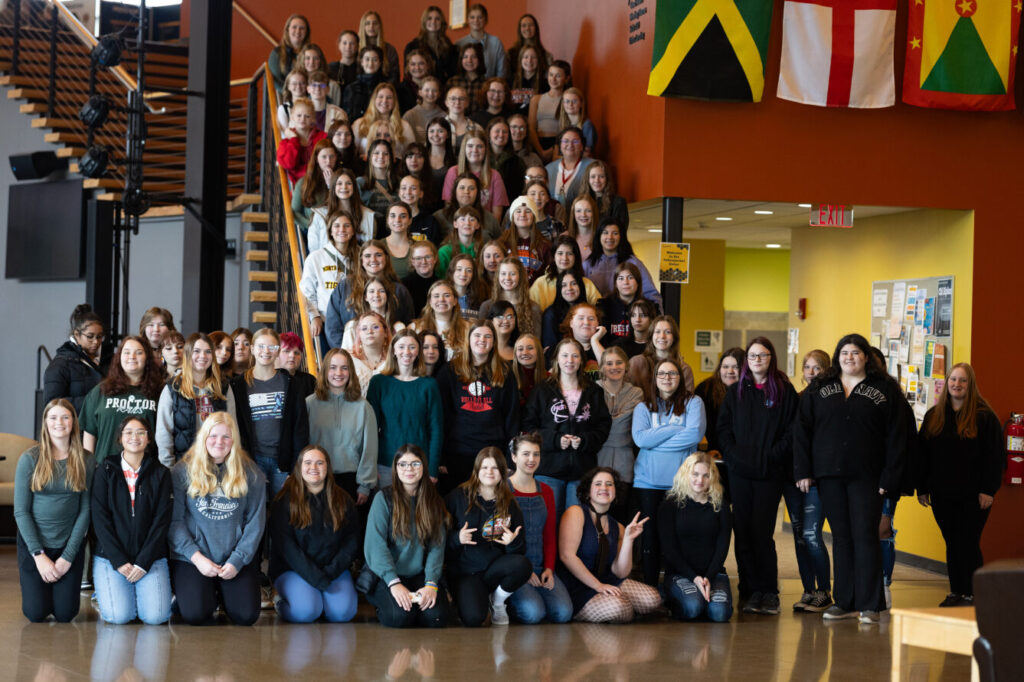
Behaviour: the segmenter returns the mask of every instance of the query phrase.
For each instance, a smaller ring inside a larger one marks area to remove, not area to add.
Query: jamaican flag
[[[760,102],[764,89],[764,72],[773,4],[772,0],[658,0],[651,72],[648,89],[649,95]]]
[[[952,109],[994,111],[1014,109],[1014,75],[1017,58],[1020,17],[1024,4],[1021,0],[910,0],[903,99],[906,103],[918,106]]]

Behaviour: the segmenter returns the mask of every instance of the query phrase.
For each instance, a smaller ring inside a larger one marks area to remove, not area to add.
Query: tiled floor
[[[124,626],[103,626],[86,598],[77,621],[69,625],[28,623],[22,616],[13,547],[0,547],[0,679],[53,681],[91,678],[97,680],[216,680],[220,682],[289,678],[371,680],[394,679],[636,680],[703,679],[784,680],[879,680],[889,676],[890,646],[887,615],[878,626],[861,626],[849,620],[826,626],[818,615],[794,615],[787,607],[799,597],[790,536],[780,532],[778,537],[784,612],[777,617],[739,615],[727,624],[679,623],[662,617],[625,626],[571,625],[516,626],[470,630],[458,627],[437,631],[398,631],[379,627],[365,603],[353,624],[292,625],[283,623],[268,611],[254,627]],[[892,594],[897,606],[934,606],[944,597],[946,586],[943,577],[898,565]],[[912,680],[966,680],[970,675],[970,658],[910,648]]]

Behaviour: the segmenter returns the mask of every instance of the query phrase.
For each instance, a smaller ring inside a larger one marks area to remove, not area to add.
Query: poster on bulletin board
[[[954,279],[951,275],[924,278],[872,282],[870,340],[878,346],[886,358],[886,369],[899,383],[920,425],[927,410],[934,405],[943,388],[947,367],[952,366]]]

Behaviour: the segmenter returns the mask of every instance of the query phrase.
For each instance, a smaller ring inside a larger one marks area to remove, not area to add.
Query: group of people
[[[452,602],[462,624],[582,620],[625,623],[666,603],[675,618],[726,621],[733,615],[732,589],[723,565],[734,537],[741,609],[754,615],[780,613],[774,527],[783,498],[792,521],[803,593],[794,610],[877,623],[895,558],[892,519],[898,498],[913,493],[933,510],[948,545],[951,593],[943,606],[971,603],[971,572],[981,564],[980,536],[1002,474],[998,419],[980,396],[970,365],[956,365],[918,434],[908,405],[863,336],[843,336],[832,355],[816,349],[804,357],[802,393],[779,371],[773,343],[763,336],[723,353],[713,376],[695,386],[674,317],[662,314],[660,291],[627,240],[628,214],[607,164],[592,158],[598,140],[568,65],[546,52],[535,17],[524,15],[509,50],[486,31],[487,9],[476,3],[468,11],[470,34],[452,45],[441,8],[426,8],[419,35],[404,50],[404,78],[378,12],[338,36],[339,61],[328,63],[304,16],[292,15],[267,63],[281,92],[279,161],[293,184],[292,210],[309,249],[300,285],[318,350],[305,372],[302,339],[270,328],[181,335],[167,309],[147,309],[138,330],[103,358],[104,324],[86,305],[75,308],[69,337],[46,372],[44,424],[38,445],[19,459],[15,502],[24,611],[31,620],[70,620],[78,612],[78,587],[92,581],[103,621],[165,623],[175,607],[186,623],[208,623],[220,603],[233,623],[253,623],[270,599],[286,621],[350,620],[362,592],[385,625],[445,626]],[[836,586],[821,531],[825,518],[832,529]]]
[[[76,616],[88,545],[99,613],[106,622],[167,622],[174,593],[180,618],[189,623],[209,622],[220,603],[233,623],[254,623],[261,610],[261,582],[275,587],[277,612],[287,621],[350,620],[362,591],[384,625],[445,626],[450,620],[450,598],[463,625],[568,621],[627,622],[664,604],[679,619],[729,620],[733,611],[732,589],[723,565],[734,537],[739,597],[745,613],[780,613],[774,527],[781,498],[789,507],[804,593],[793,609],[874,623],[885,606],[885,546],[878,529],[901,495],[914,494],[932,508],[947,544],[951,592],[943,606],[970,604],[972,572],[981,565],[980,536],[1003,472],[998,419],[979,394],[971,366],[957,363],[918,435],[910,408],[873,348],[857,333],[842,337],[832,355],[814,350],[803,359],[805,389],[799,394],[778,367],[772,341],[762,337],[723,353],[715,374],[691,390],[675,337],[672,355],[657,355],[656,337],[679,335],[671,318],[647,340],[647,352],[630,357],[620,344],[602,349],[594,381],[585,369],[589,354],[569,330],[553,347],[549,372],[538,344],[530,373],[517,347],[508,361],[498,350],[496,327],[485,320],[462,325],[462,341],[449,359],[443,332],[403,328],[381,347],[382,365],[364,388],[357,358],[343,347],[328,351],[315,378],[304,372],[300,339],[268,329],[190,335],[176,354],[172,314],[158,307],[145,312],[138,335],[123,338],[105,371],[99,353],[105,333],[102,321],[84,304],[72,314],[70,338],[47,370],[47,401],[38,445],[19,458],[14,489],[23,609],[30,620]],[[833,535],[835,589],[820,528],[826,517]]]

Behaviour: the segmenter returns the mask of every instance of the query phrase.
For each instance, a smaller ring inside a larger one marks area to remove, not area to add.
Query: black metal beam
[[[662,242],[670,243],[681,242],[683,237],[683,214],[684,202],[682,197],[664,197],[662,208]],[[661,283],[661,291],[663,302],[664,312],[680,323],[682,296],[682,285],[675,283]]]
[[[183,329],[213,331],[223,327],[226,192],[227,188],[227,158],[232,4],[221,0],[192,0],[190,9],[188,90],[202,94],[188,98],[185,192],[187,199],[193,201],[199,215],[186,212],[184,219],[184,242],[182,307]],[[211,229],[204,229],[203,222]]]

